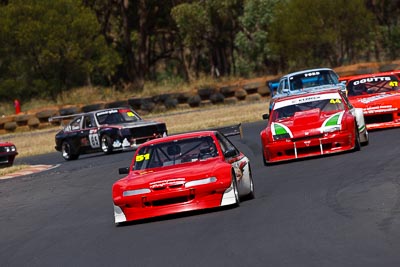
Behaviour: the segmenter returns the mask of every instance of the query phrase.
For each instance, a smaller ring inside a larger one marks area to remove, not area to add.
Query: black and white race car
[[[94,152],[99,152],[103,151],[106,155],[116,151],[121,151],[135,149],[142,143],[148,140],[168,135],[165,123],[153,121],[144,120],[133,110],[129,108],[113,108],[111,109],[105,109],[68,116],[63,116],[53,117],[49,119],[51,121],[67,119],[69,117],[73,118],[63,129],[56,134],[55,139],[56,144],[55,149],[61,152],[64,160],[73,160],[78,159],[79,155]]]

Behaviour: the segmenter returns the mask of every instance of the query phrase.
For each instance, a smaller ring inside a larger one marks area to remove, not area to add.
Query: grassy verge
[[[173,111],[161,114],[153,114],[142,116],[146,119],[156,120],[165,122],[170,134],[188,131],[198,130],[247,122],[252,122],[261,120],[261,115],[267,112],[268,100],[261,100],[263,101],[250,103],[246,102],[240,102],[234,105],[222,105],[212,106],[195,109]],[[48,153],[55,152],[54,146],[55,144],[54,137],[56,133],[61,128],[57,127],[56,128],[13,134],[9,134],[0,136],[0,141],[10,141],[15,144],[19,153],[18,158]]]
[[[13,173],[20,170],[24,169],[28,167],[28,165],[15,165],[10,167],[4,168],[0,168],[0,176],[3,176],[8,174]]]

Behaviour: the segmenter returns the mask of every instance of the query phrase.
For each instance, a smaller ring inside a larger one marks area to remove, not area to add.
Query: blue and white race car
[[[320,90],[331,89],[339,89],[345,92],[346,88],[345,84],[340,82],[338,74],[336,74],[334,70],[327,68],[319,68],[315,69],[311,69],[290,73],[280,78],[279,82],[274,98],[282,96],[286,96],[292,94],[304,91],[312,92]]]

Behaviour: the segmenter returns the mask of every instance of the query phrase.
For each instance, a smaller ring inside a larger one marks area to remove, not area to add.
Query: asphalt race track
[[[256,199],[240,203],[240,207],[193,213],[143,221],[118,227],[114,226],[111,193],[111,186],[119,177],[118,168],[128,166],[133,152],[109,155],[95,154],[83,156],[77,161],[65,162],[59,152],[18,161],[34,164],[62,164],[57,168],[36,174],[0,181],[0,266],[164,266],[317,266],[400,266],[400,129],[370,132],[370,144],[358,152],[303,160],[264,167],[262,161],[259,133],[264,125],[263,121],[244,125],[244,138],[231,137],[235,144],[251,159],[256,192]]]

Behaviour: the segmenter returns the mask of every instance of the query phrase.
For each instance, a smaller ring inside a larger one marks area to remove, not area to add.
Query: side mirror
[[[123,168],[119,168],[119,174],[129,174],[129,167],[125,167]]]
[[[269,118],[269,114],[267,113],[268,114],[263,114],[262,116],[263,120],[268,120]]]
[[[237,153],[235,149],[233,148],[232,148],[228,150],[224,153],[224,155],[227,159],[228,158],[235,156],[236,156]]]

